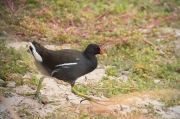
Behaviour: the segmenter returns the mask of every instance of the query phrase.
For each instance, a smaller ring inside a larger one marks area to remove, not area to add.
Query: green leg
[[[74,86],[71,86],[71,92],[81,97],[86,98],[80,101],[80,103],[86,100],[89,100],[90,102],[93,102],[101,105],[104,105],[102,102],[108,102],[103,100],[95,99],[87,95],[86,95],[79,92],[74,89]],[[101,102],[101,103],[100,103]]]
[[[42,81],[46,78],[44,76],[40,78],[37,89],[35,93],[35,97],[37,98],[39,102],[42,102],[42,100],[39,95],[40,94],[40,90],[42,86]]]
[[[42,100],[39,95],[40,94],[40,90],[42,86],[42,81],[43,81],[45,77],[43,77],[45,76],[41,77],[38,84],[37,89],[35,93],[27,94],[28,95],[35,95],[36,99],[37,97],[38,102],[40,102],[41,104]]]
[[[104,102],[111,102],[108,100],[103,100],[95,99],[87,95],[81,93],[75,90],[73,85],[71,85],[71,92],[74,93],[74,94],[84,98],[86,99],[81,100],[80,103],[86,100],[90,100],[88,101],[92,102],[102,105],[106,106],[106,105],[102,103]]]
[[[83,94],[79,92],[74,89],[74,86],[71,87],[71,92],[81,97],[85,98],[85,100],[89,100],[89,101],[93,100],[93,98],[87,95]]]

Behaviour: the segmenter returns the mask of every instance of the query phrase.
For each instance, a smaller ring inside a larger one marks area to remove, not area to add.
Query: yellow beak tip
[[[105,53],[101,55],[103,55],[103,56],[107,57],[107,54]]]

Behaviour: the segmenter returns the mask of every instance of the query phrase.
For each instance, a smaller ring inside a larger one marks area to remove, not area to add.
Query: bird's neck
[[[47,52],[49,50],[44,47],[40,45],[37,45],[36,48],[37,52],[42,55],[44,53],[42,52]]]
[[[90,68],[91,66],[92,68],[93,69],[97,67],[97,59],[95,55],[90,53],[85,53],[84,51],[83,56],[84,54],[85,58],[87,58],[89,63],[88,62]]]
[[[87,59],[91,60],[95,60],[96,59],[97,62],[96,56],[95,58],[95,55],[96,54],[90,53],[88,51],[84,51],[83,54]]]

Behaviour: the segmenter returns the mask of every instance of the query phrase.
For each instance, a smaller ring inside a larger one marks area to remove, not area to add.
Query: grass
[[[179,97],[174,99],[173,97],[177,92],[170,96],[169,99],[160,96],[158,91],[166,89],[180,90],[180,72],[179,52],[176,48],[179,37],[175,31],[179,29],[180,19],[179,15],[180,11],[179,7],[180,3],[179,0],[161,0],[159,1],[155,0],[151,1],[145,0],[130,0],[126,1],[122,0],[108,0],[96,1],[97,0],[77,1],[64,0],[58,1],[54,0],[48,1],[25,0],[24,3],[18,0],[13,2],[15,3],[14,12],[19,11],[15,15],[8,7],[1,3],[0,4],[0,15],[2,16],[0,19],[1,29],[23,37],[28,37],[28,40],[32,40],[31,37],[36,36],[39,42],[51,43],[55,44],[71,43],[73,48],[80,49],[84,49],[88,43],[96,43],[100,44],[107,54],[106,58],[98,56],[99,63],[107,66],[105,73],[107,74],[101,81],[95,84],[79,85],[74,87],[79,91],[86,94],[98,96],[102,95],[109,98],[114,98],[118,95],[132,95],[136,93],[154,91],[148,95],[156,96],[156,98],[161,97],[161,101],[165,102],[166,106],[179,105]],[[13,48],[6,49],[4,40],[0,45],[0,52],[1,56],[0,65],[3,69],[0,73],[0,78],[7,80],[16,80],[16,85],[22,85],[24,82],[22,78],[27,69],[31,70],[27,65],[31,65],[28,61],[24,64],[21,54],[17,53]],[[92,116],[91,113],[86,114],[82,112],[83,113],[78,113],[78,118],[108,118],[113,115],[108,115],[104,117],[101,113]],[[128,72],[127,81],[124,81],[119,75],[124,71]],[[30,84],[37,85],[37,80],[35,76]],[[164,31],[165,28],[170,28],[171,32]],[[8,82],[4,82],[3,86],[6,86]],[[54,118],[56,118],[61,115],[54,115]],[[140,117],[136,112],[134,116]],[[45,42],[40,39],[45,37]],[[76,118],[77,114],[76,116],[68,118]],[[48,114],[47,118],[52,116]],[[158,79],[158,83],[154,82]],[[24,56],[27,53],[23,53]]]
[[[18,113],[29,115],[28,110],[27,112],[25,108],[20,108],[18,111]]]
[[[6,21],[8,25],[14,21],[19,22],[14,26],[10,28],[15,31],[14,33],[26,35],[33,35],[41,37],[46,37],[50,41],[61,43],[71,43],[86,44],[90,42],[94,42],[99,43],[117,39],[126,36],[126,39],[130,38],[133,39],[140,37],[138,31],[139,25],[142,28],[150,26],[148,25],[153,25],[153,21],[158,22],[158,25],[163,25],[165,26],[174,24],[170,24],[169,21],[160,23],[159,22],[165,18],[169,17],[176,7],[176,4],[178,4],[178,1],[174,0],[174,4],[166,0],[163,2],[158,2],[140,1],[136,2],[132,0],[133,1],[123,1],[119,2],[118,0],[108,1],[104,0],[100,2],[94,1],[81,1],[77,2],[73,1],[66,1],[64,0],[60,2],[56,1],[42,1],[40,2],[33,0],[30,1],[26,1],[24,5],[25,8],[19,12],[16,20],[11,19],[9,20],[13,20],[9,23]],[[9,19],[7,15],[5,14],[9,12],[9,9],[7,7],[1,6],[2,9],[1,14],[3,19]],[[153,32],[148,35],[155,35],[156,28],[152,28]],[[17,0],[16,6],[20,7]],[[166,4],[167,8],[162,5]],[[10,26],[3,25],[5,26],[5,28]],[[27,11],[33,11],[31,12],[25,12]],[[171,19],[174,19],[173,15]],[[39,6],[41,10],[38,9]]]
[[[0,40],[0,69],[1,67],[0,74],[0,78],[4,80],[5,82],[3,83],[6,83],[8,81],[15,81],[16,83],[16,85],[21,85],[23,84],[23,80],[22,76],[25,75],[26,71],[27,71],[29,66],[24,62],[21,54],[19,53],[13,48],[12,47],[8,48],[7,49],[5,40]],[[6,86],[5,84],[4,86]]]

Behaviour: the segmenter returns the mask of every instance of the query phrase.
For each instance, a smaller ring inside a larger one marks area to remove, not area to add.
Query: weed
[[[19,108],[18,111],[19,115],[24,115],[22,116],[26,115],[27,116],[31,114],[24,108]]]
[[[8,85],[8,81],[0,81],[0,86],[5,87]]]
[[[107,68],[105,72],[105,74],[107,74],[109,76],[116,76],[116,70],[111,68]]]
[[[31,76],[31,80],[29,81],[31,85],[36,85],[37,86],[39,82],[39,79],[34,75],[29,75]]]
[[[23,80],[22,76],[26,73],[26,68],[27,70],[28,66],[25,62],[22,61],[22,57],[20,53],[19,53],[13,48],[12,47],[8,48],[6,46],[5,40],[0,40],[0,69],[1,67],[0,74],[0,78],[6,81],[15,81],[16,83],[16,85],[21,85],[23,84]]]
[[[166,100],[162,98],[161,101],[165,103],[166,107],[168,107],[178,105],[180,104],[180,95],[175,96],[177,97],[168,97],[170,98]]]

